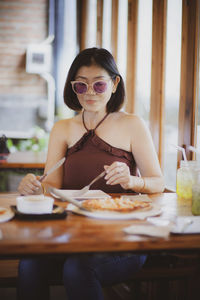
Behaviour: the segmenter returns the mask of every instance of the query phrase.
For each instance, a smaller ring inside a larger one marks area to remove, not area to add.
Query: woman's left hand
[[[106,183],[112,185],[119,184],[121,185],[123,189],[130,189],[131,187],[132,176],[131,176],[129,167],[124,163],[122,162],[117,162],[119,161],[115,162],[109,166],[104,166],[105,169],[107,174],[106,175],[105,177]]]

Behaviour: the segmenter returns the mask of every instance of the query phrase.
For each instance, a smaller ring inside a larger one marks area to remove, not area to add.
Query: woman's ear
[[[113,89],[112,93],[115,93],[117,89],[118,84],[120,81],[120,77],[118,76],[116,76],[115,80],[113,82]]]

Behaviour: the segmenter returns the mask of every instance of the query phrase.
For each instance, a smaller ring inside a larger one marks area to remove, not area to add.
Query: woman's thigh
[[[135,273],[139,271],[143,265],[146,259],[145,255],[124,254],[118,253],[103,253],[97,254],[90,253],[86,254],[74,254],[66,256],[60,257],[44,257],[28,259],[25,259],[20,262],[19,273],[22,280],[33,280],[34,276],[36,281],[40,281],[40,280],[48,282],[53,278],[58,278],[56,279],[62,280],[62,273],[68,273],[68,278],[72,278],[74,273],[74,277],[79,276],[90,274],[95,274],[96,279],[99,281],[102,286],[107,286],[125,281],[133,277]],[[62,270],[64,265],[67,270]]]
[[[66,262],[65,267],[75,271],[80,276],[85,272],[92,271],[103,287],[119,283],[127,280],[132,278],[141,268],[146,260],[146,256],[144,255],[125,254],[117,253],[107,254],[109,253],[104,253],[100,254],[82,254],[72,255],[68,257]]]

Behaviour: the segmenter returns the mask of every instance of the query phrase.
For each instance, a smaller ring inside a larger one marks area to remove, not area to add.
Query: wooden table
[[[2,162],[0,160],[0,169],[43,169],[45,165],[46,157],[46,152],[41,152],[25,151],[23,152],[19,151],[21,152],[17,152],[11,153],[9,154],[7,160]]]
[[[171,235],[166,239],[145,237],[133,235],[128,235],[123,232],[123,228],[129,225],[140,222],[135,220],[124,220],[120,221],[114,220],[106,220],[94,219],[76,215],[69,212],[67,217],[61,220],[23,221],[16,218],[6,223],[0,223],[0,228],[2,235],[0,242],[0,256],[4,257],[8,256],[13,257],[19,257],[24,255],[55,254],[74,252],[89,252],[112,251],[132,251],[141,252],[175,250],[200,251],[200,234],[188,235]],[[175,193],[164,193],[151,195],[152,200],[159,204],[163,207],[163,215],[167,218],[171,218],[176,215],[191,215],[189,207],[184,208],[177,204],[177,198]],[[0,206],[7,207],[15,204],[16,195],[0,193]],[[67,204],[65,203],[58,201],[56,203],[62,206]]]

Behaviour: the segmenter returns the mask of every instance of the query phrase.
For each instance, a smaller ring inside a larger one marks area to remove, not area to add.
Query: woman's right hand
[[[42,194],[43,192],[42,186],[39,180],[37,180],[41,177],[35,175],[31,173],[29,173],[22,179],[18,187],[18,190],[21,195],[39,194]]]

